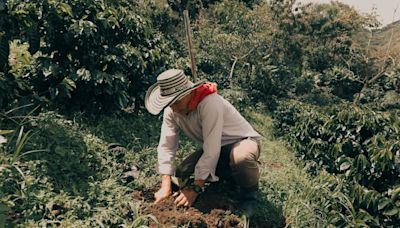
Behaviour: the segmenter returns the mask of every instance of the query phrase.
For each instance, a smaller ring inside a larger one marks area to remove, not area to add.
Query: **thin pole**
[[[196,75],[196,67],[194,55],[193,50],[192,40],[191,35],[191,30],[189,18],[188,10],[184,10],[183,12],[186,35],[188,43],[188,50],[191,62],[191,69],[193,77],[194,82],[198,81],[197,80]]]

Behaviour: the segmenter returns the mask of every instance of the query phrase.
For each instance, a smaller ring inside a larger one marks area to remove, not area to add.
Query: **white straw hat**
[[[148,89],[145,98],[145,107],[151,114],[155,115],[159,114],[162,110],[180,98],[187,94],[191,91],[197,88],[206,82],[206,80],[201,80],[194,83],[189,80],[182,70],[174,69],[170,69],[160,74],[157,78],[157,82]]]

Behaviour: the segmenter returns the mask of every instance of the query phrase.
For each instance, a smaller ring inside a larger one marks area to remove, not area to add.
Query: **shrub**
[[[0,134],[0,222],[9,226],[35,227],[48,225],[65,227],[130,226],[140,214],[138,202],[131,199],[132,191],[145,185],[149,188],[154,186],[155,182],[153,165],[155,157],[155,153],[148,153],[153,149],[133,141],[136,154],[130,151],[125,154],[119,154],[107,150],[107,142],[77,122],[79,118],[70,121],[65,117],[52,112],[42,113],[38,116],[25,115],[21,123],[19,116],[11,116],[14,112],[10,111],[6,115],[2,113],[0,120],[1,125]],[[140,163],[140,181],[129,182],[121,176],[135,162]],[[123,120],[135,126],[145,124],[139,119],[132,118]],[[105,124],[101,120],[96,120],[93,129]],[[125,124],[125,131],[132,133],[132,129]],[[120,129],[114,129],[104,126],[109,130],[121,133]],[[152,116],[152,124],[158,124]],[[18,129],[15,131],[3,131],[9,129]],[[131,137],[142,137],[136,134]]]
[[[392,196],[398,191],[400,170],[400,132],[399,117],[395,114],[374,111],[366,107],[360,109],[348,104],[343,104],[326,108],[320,108],[298,102],[281,102],[275,113],[277,130],[280,135],[284,135],[289,141],[289,143],[299,157],[310,162],[309,166],[315,170],[324,169],[346,181],[343,193],[349,198],[356,213],[368,214],[376,219],[377,224],[387,226],[395,224],[399,222],[400,209],[398,211],[399,199]],[[370,192],[366,197],[365,192]],[[346,213],[344,207],[342,212]]]
[[[95,112],[99,111],[106,112],[133,106],[137,109],[140,105],[144,94],[145,88],[154,81],[154,76],[161,72],[168,63],[167,56],[170,49],[168,43],[158,31],[152,27],[147,7],[131,1],[120,1],[116,2],[102,1],[67,1],[57,2],[53,1],[29,2],[10,0],[8,4],[9,15],[14,38],[29,42],[28,52],[35,54],[33,64],[28,68],[14,73],[14,77],[22,77],[29,82],[30,93],[32,97],[49,99],[56,106],[65,109],[75,109]]]

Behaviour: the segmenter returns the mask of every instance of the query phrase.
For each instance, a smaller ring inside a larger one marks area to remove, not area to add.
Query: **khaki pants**
[[[216,170],[216,174],[220,179],[230,182],[234,182],[242,188],[253,188],[257,187],[260,175],[259,170],[260,143],[252,138],[246,138],[234,144],[229,144],[222,147]],[[196,164],[203,153],[203,149],[198,151],[186,157],[182,163],[177,167],[175,175],[180,178],[186,179],[193,175]]]

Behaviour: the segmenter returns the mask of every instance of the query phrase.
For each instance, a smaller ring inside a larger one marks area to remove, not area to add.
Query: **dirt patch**
[[[174,203],[174,198],[172,197],[157,204],[154,204],[153,191],[143,192],[136,191],[134,194],[135,199],[143,201],[142,208],[143,214],[151,214],[157,218],[158,222],[161,227],[174,227],[178,226],[193,227],[238,227],[244,227],[243,221],[233,212],[237,211],[237,206],[235,201],[223,195],[219,195],[218,192],[213,192],[209,191],[202,194],[193,206],[188,208],[182,207],[177,207]],[[150,221],[150,227],[157,227],[156,222]]]
[[[276,170],[282,168],[283,168],[284,164],[283,166],[283,163],[279,162],[264,162],[265,166],[266,167],[270,170]]]

